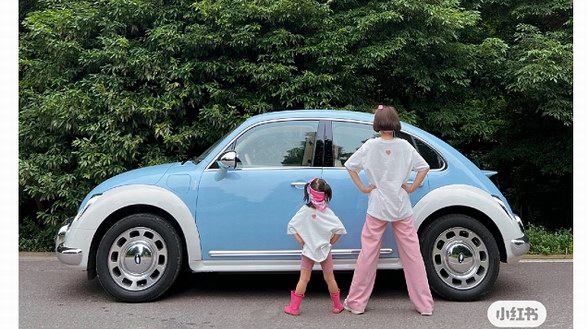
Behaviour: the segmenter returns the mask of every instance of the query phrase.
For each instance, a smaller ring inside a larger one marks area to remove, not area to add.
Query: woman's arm
[[[361,192],[366,193],[370,193],[372,190],[376,188],[376,186],[370,185],[367,187],[365,187],[358,175],[355,171],[347,169],[348,172],[356,186],[358,187]]]
[[[405,190],[409,193],[411,193],[415,191],[420,185],[423,181],[429,170],[429,168],[417,172],[417,174],[412,184],[409,187],[407,184],[403,184],[402,187]]]

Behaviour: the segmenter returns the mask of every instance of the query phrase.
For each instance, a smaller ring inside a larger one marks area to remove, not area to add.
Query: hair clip
[[[381,103],[379,106],[378,104],[377,110],[383,110],[383,106],[384,107]]]

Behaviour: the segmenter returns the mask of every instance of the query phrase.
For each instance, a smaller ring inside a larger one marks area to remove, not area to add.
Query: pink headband
[[[308,188],[308,192],[311,198],[315,201],[320,202],[324,201],[325,196],[324,192],[321,192],[314,190],[309,184]]]
[[[318,191],[314,190],[311,186],[311,183],[318,179],[317,176],[309,181],[307,191],[309,195],[309,199],[310,201],[316,208],[317,209],[322,212],[326,209],[327,205],[326,201],[325,200],[325,193],[323,192]]]

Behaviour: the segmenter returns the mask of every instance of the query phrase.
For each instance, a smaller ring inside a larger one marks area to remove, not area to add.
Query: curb
[[[23,251],[19,251],[19,257],[56,257],[56,256],[55,252],[33,252]]]
[[[527,254],[522,257],[522,259],[530,259],[534,260],[541,259],[551,260],[554,259],[573,259],[573,255],[571,254],[561,254],[551,255],[531,254]]]

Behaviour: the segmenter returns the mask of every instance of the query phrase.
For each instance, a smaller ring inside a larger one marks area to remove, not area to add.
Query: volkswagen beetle
[[[300,253],[297,242],[286,234],[287,223],[303,203],[303,186],[312,177],[321,177],[329,182],[334,193],[330,206],[343,222],[348,232],[333,248],[334,270],[353,270],[360,250],[360,234],[366,214],[367,196],[359,192],[342,165],[367,139],[377,136],[372,129],[373,115],[359,112],[331,110],[299,110],[267,113],[250,118],[191,161],[165,164],[132,170],[108,179],[93,189],[82,202],[75,217],[69,218],[56,237],[56,255],[61,262],[86,270],[90,279],[97,276],[104,290],[116,300],[130,302],[152,301],[167,291],[176,279],[183,266],[194,272],[277,272],[298,270]],[[420,187],[410,196],[430,286],[438,295],[450,300],[477,300],[490,290],[498,275],[501,262],[517,262],[530,248],[520,217],[513,213],[506,199],[488,177],[496,173],[481,170],[458,151],[438,138],[409,124],[402,123],[402,131],[396,136],[410,142],[429,164],[431,169]],[[378,269],[402,269],[391,228],[388,229],[382,245]]]

